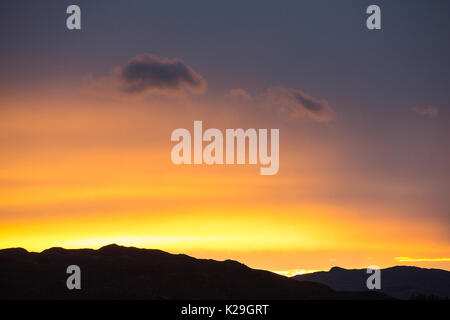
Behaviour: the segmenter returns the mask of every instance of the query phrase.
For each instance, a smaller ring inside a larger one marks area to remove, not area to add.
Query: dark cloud
[[[333,120],[335,116],[335,113],[325,100],[319,100],[298,89],[278,87],[276,88],[269,88],[267,92],[267,101],[270,108],[287,115],[290,119],[301,119],[308,118],[314,121],[323,122],[327,122]]]
[[[187,90],[194,93],[199,93],[203,92],[206,86],[205,80],[189,66],[179,59],[173,59],[159,58],[150,54],[142,54],[131,59],[120,71],[120,77],[123,82],[125,91],[131,93],[140,93],[153,90],[160,91],[182,91]]]
[[[88,79],[88,84],[90,88],[100,92],[106,92],[117,91],[122,92],[128,95],[147,95],[158,94],[170,96],[175,95],[182,95],[188,92],[196,94],[203,93],[206,89],[206,82],[202,76],[196,72],[189,66],[179,59],[160,58],[150,54],[141,54],[129,60],[125,65],[115,68],[111,76]]]

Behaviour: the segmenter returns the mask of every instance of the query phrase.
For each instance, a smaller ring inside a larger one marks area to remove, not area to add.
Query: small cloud
[[[450,258],[420,258],[402,257],[395,257],[394,259],[400,262],[446,262],[450,261]]]
[[[302,91],[297,89],[278,87],[275,88],[269,88],[266,95],[269,108],[273,109],[283,114],[285,114],[292,119],[301,119],[308,118],[311,120],[319,122],[328,122],[334,120],[335,114],[331,107],[329,106],[327,101],[317,99]]]
[[[411,110],[412,111],[416,113],[429,118],[433,118],[437,116],[439,112],[440,111],[436,108],[431,106],[426,106],[428,107],[420,108],[416,107],[412,107]]]
[[[127,95],[151,95],[155,94],[159,95],[174,96],[183,95],[189,92],[195,94],[202,94],[206,89],[206,82],[202,76],[196,72],[189,66],[179,59],[160,58],[156,56],[145,53],[132,58],[123,66],[116,67],[113,71],[111,75],[106,77],[90,78],[88,86],[98,92],[109,92],[113,91],[123,93]]]
[[[251,101],[252,99],[251,95],[249,94],[244,90],[240,88],[234,88],[236,89],[231,89],[229,92],[229,96],[239,98],[245,101]]]

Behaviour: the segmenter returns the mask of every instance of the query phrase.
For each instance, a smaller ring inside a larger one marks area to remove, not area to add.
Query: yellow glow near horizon
[[[307,274],[317,272],[321,270],[313,270],[297,269],[293,269],[293,270],[275,271],[270,271],[272,272],[283,276],[290,277],[294,277],[292,276]]]
[[[302,248],[309,249],[328,247],[333,247],[333,238],[326,234],[324,224],[322,230],[317,229],[317,222],[310,218],[293,223],[290,215],[273,216],[278,208],[246,208],[238,211],[234,208],[209,209],[202,212],[190,212],[188,208],[182,214],[178,212],[167,212],[157,215],[150,213],[119,213],[94,217],[75,217],[70,219],[61,217],[51,217],[45,220],[21,222],[18,226],[15,220],[3,224],[3,234],[0,243],[4,246],[8,243],[15,243],[34,250],[43,249],[50,245],[66,246],[72,248],[83,246],[94,248],[111,243],[178,250],[193,249],[211,249],[256,250],[260,249],[285,250]],[[92,237],[94,233],[102,236]]]

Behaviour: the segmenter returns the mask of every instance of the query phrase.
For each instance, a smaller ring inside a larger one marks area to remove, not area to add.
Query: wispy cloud
[[[395,257],[394,259],[400,262],[443,262],[450,261],[450,258],[420,258],[402,257]]]
[[[232,97],[239,98],[245,101],[250,101],[252,100],[252,96],[244,90],[240,88],[234,88],[236,89],[231,89],[228,94],[228,95]]]
[[[439,112],[439,111],[436,107],[429,106],[422,108],[416,107],[412,107],[411,110],[412,111],[418,114],[429,118],[433,118],[437,116]]]
[[[297,89],[278,87],[267,89],[266,97],[269,108],[287,116],[291,119],[309,119],[318,122],[328,122],[335,119],[335,114],[333,110],[329,105],[327,101],[317,99],[302,91]]]

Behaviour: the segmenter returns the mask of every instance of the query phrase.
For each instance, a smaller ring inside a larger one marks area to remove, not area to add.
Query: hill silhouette
[[[229,260],[220,262],[213,260],[197,259],[181,254],[175,255],[163,251],[108,245],[97,250],[52,248],[39,253],[29,252],[21,248],[17,248],[0,250],[0,299],[290,299],[388,299],[385,295],[374,292],[338,292],[322,284],[310,282],[301,282],[266,271],[252,269],[238,262]],[[81,290],[68,290],[66,286],[66,270],[69,265],[78,265],[81,269]]]
[[[438,269],[427,269],[409,266],[397,266],[381,270],[381,291],[390,296],[397,299],[450,299],[450,272]],[[367,291],[366,280],[369,275],[366,273],[366,269],[357,269],[349,270],[337,267],[333,267],[327,272],[317,272],[309,274],[299,275],[291,277],[299,281],[311,281],[324,284],[335,290],[354,291]]]

